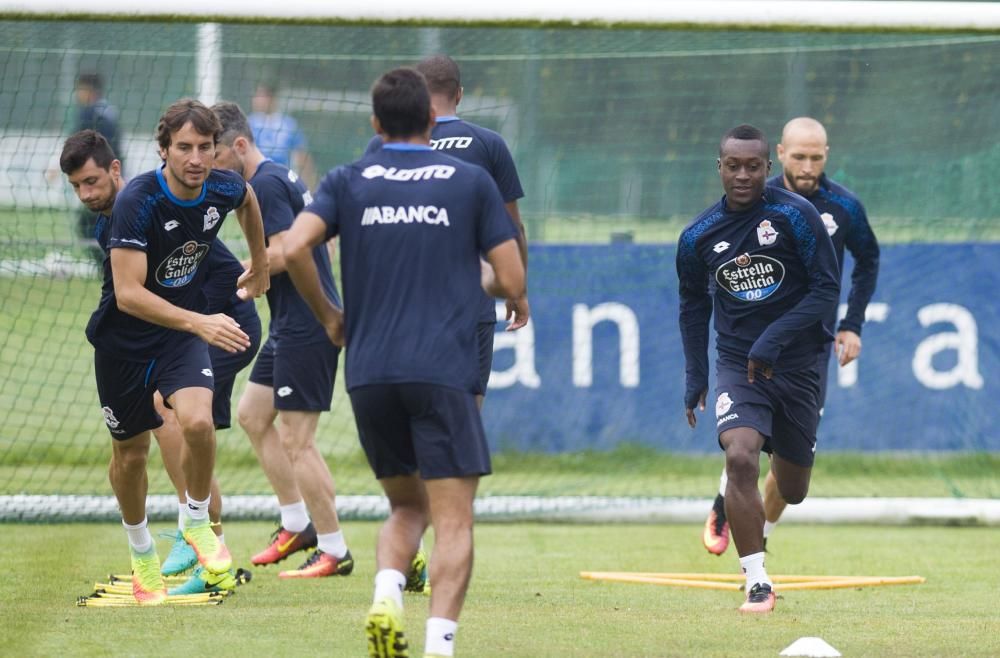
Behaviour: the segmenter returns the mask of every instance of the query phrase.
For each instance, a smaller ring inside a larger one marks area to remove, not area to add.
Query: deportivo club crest
[[[204,231],[208,231],[215,227],[215,226],[220,220],[221,216],[216,207],[211,206],[203,217],[204,221]]]
[[[757,228],[757,233],[759,244],[762,246],[766,246],[774,244],[779,233],[772,227],[770,220],[763,220]]]
[[[828,235],[832,236],[837,232],[838,226],[833,217],[832,214],[825,212],[821,214],[821,218],[828,233]]]

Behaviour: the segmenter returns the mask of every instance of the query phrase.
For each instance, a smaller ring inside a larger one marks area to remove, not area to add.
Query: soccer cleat
[[[308,558],[298,569],[283,571],[278,574],[279,578],[287,579],[298,578],[311,578],[333,576],[337,575],[344,576],[348,575],[353,571],[354,563],[350,550],[343,557],[339,559],[330,554],[317,549]]]
[[[408,644],[403,630],[402,617],[402,609],[390,598],[383,598],[373,604],[369,610],[366,620],[366,633],[369,658],[408,658]]]
[[[237,584],[236,573],[231,569],[223,574],[212,574],[199,565],[195,570],[190,578],[182,584],[168,590],[168,596],[199,594],[234,590]]]
[[[272,535],[270,544],[265,550],[251,557],[251,563],[258,566],[277,563],[298,551],[317,547],[317,535],[311,522],[303,531],[294,533],[279,526]]]
[[[427,568],[428,562],[426,554],[422,549],[418,549],[411,563],[410,569],[406,577],[406,582],[404,587],[404,591],[420,593],[429,593],[430,588]]]
[[[135,600],[139,605],[157,605],[162,604],[168,595],[161,575],[159,558],[154,546],[145,553],[138,553],[130,547],[132,575],[132,593]]]
[[[750,590],[745,601],[738,610],[742,613],[769,613],[775,608],[776,602],[776,596],[770,584],[764,583],[756,583]]]
[[[202,521],[196,521],[186,518],[186,527],[183,531],[183,537],[196,553],[198,561],[205,569],[214,574],[224,574],[232,567],[232,560],[227,547],[218,541],[217,535],[213,532],[210,522],[206,519]]]
[[[172,538],[174,540],[170,551],[166,559],[161,566],[161,571],[164,576],[169,576],[179,574],[197,565],[198,561],[197,555],[191,547],[184,539],[182,531],[179,529],[172,533],[162,533],[161,536]]]
[[[716,555],[722,555],[728,547],[730,541],[729,528],[725,513],[724,502],[724,497],[718,493],[714,502],[713,507],[705,523],[703,531],[703,544],[708,551]]]

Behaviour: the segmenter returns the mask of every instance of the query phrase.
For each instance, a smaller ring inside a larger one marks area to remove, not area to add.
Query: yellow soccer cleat
[[[158,605],[164,602],[167,597],[167,591],[160,572],[160,562],[154,545],[146,553],[139,553],[130,548],[132,575],[132,594],[137,603],[141,605]]]
[[[227,547],[218,541],[218,538],[212,530],[210,522],[206,519],[202,521],[194,521],[188,518],[183,533],[184,539],[194,550],[200,564],[208,571],[215,574],[222,574],[228,572],[232,565],[232,559]]]

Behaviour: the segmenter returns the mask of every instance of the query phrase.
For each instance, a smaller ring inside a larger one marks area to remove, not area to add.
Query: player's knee
[[[744,449],[738,446],[731,446],[726,451],[726,465],[727,475],[729,479],[738,481],[751,480],[755,483],[759,476],[759,458],[755,451]]]
[[[804,501],[808,492],[808,483],[802,484],[797,483],[795,484],[782,486],[779,481],[778,491],[784,501],[791,505],[797,505]]]
[[[125,448],[121,448],[114,450],[113,457],[110,468],[112,472],[116,470],[129,472],[138,471],[145,471],[148,459],[148,449],[140,449],[137,445]]]
[[[267,431],[268,427],[271,423],[269,418],[254,408],[253,405],[245,404],[242,399],[237,409],[237,420],[239,425],[246,433],[252,437],[261,435]]]
[[[210,411],[206,413],[200,412],[185,418],[181,422],[181,426],[186,440],[194,439],[199,440],[213,436],[214,428],[214,422]]]

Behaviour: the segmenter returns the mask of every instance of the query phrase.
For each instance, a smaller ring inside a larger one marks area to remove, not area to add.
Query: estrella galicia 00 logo
[[[202,244],[192,240],[186,242],[174,250],[156,269],[156,280],[162,287],[175,288],[185,286],[193,279],[199,264],[203,260],[209,249],[209,244]]]
[[[780,287],[786,270],[780,261],[767,256],[744,253],[720,266],[716,272],[716,280],[719,286],[735,297],[743,301],[753,302],[765,299],[773,294]]]

